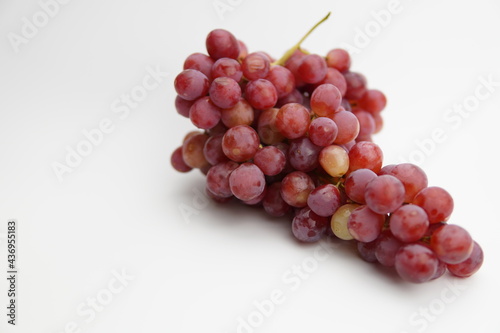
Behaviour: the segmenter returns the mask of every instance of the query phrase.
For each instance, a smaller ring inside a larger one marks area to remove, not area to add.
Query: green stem
[[[300,47],[303,41],[321,24],[328,19],[331,13],[330,11],[325,17],[318,22],[301,38],[297,44],[296,44],[285,53],[280,59],[273,63],[275,65],[279,65],[283,66],[296,50],[300,49]]]

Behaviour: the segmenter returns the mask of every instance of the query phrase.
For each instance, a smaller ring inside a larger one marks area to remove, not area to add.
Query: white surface
[[[401,11],[353,59],[353,69],[367,75],[370,86],[385,91],[389,100],[383,132],[374,139],[384,148],[386,165],[417,154],[415,140],[426,140],[439,127],[447,137],[422,162],[432,184],[450,190],[457,204],[451,221],[466,227],[482,245],[487,257],[482,270],[470,280],[458,280],[448,277],[423,285],[409,285],[360,260],[348,245],[337,245],[327,257],[314,246],[300,245],[292,239],[286,219],[270,220],[259,210],[241,206],[221,207],[194,201],[193,191],[204,189],[201,173],[177,174],[169,165],[170,155],[193,125],[175,112],[173,80],[189,53],[203,52],[206,33],[217,27],[229,29],[253,51],[264,50],[277,57],[292,45],[312,24],[330,10],[334,15],[304,43],[304,47],[321,55],[345,42],[351,44],[358,28],[362,29],[374,19],[369,12],[387,8],[387,1],[325,1],[285,2],[220,0],[233,8],[219,18],[211,1],[73,1],[61,6],[59,12],[15,53],[7,37],[10,32],[21,34],[23,16],[29,19],[41,9],[37,1],[3,0],[0,4],[0,222],[1,234],[8,218],[16,218],[20,224],[18,327],[6,325],[5,309],[1,311],[0,332],[237,332],[238,319],[256,315],[255,301],[260,302],[281,291],[280,304],[254,328],[238,332],[444,332],[498,331],[498,309],[484,302],[499,300],[498,275],[499,234],[497,158],[500,89],[498,85],[461,124],[443,118],[449,108],[474,94],[480,76],[500,81],[498,32],[500,3],[495,0],[469,2],[400,0]],[[64,163],[68,146],[74,149],[85,138],[81,131],[94,129],[107,117],[115,127],[85,159],[59,182],[52,168],[54,162]],[[149,67],[169,73],[127,116],[123,104],[111,106],[120,96],[141,85]],[[113,272],[123,270],[134,277],[93,318],[88,299],[112,295],[105,288],[118,288]],[[4,277],[0,281],[0,303],[4,309],[7,285]],[[291,269],[304,263],[311,273],[299,277]],[[189,206],[198,213],[185,220],[178,209]],[[5,272],[5,239],[1,239],[1,268]],[[430,314],[426,319],[418,312],[430,307]]]

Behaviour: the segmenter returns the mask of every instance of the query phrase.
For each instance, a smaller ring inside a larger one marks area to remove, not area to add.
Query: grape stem
[[[293,54],[296,50],[300,49],[300,47],[303,41],[321,24],[328,19],[331,13],[332,12],[328,12],[328,14],[322,19],[318,22],[301,38],[297,44],[296,44],[285,53],[280,59],[273,63],[273,65],[279,65],[283,66],[286,62]]]

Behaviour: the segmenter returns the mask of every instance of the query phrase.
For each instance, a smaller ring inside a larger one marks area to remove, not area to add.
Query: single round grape
[[[247,55],[248,53],[248,49],[246,45],[243,41],[239,40],[238,39],[239,49],[240,47],[240,52],[238,58],[239,60],[243,60]]]
[[[327,68],[327,73],[325,77],[319,84],[330,84],[334,85],[338,89],[342,96],[344,96],[346,92],[347,88],[347,86],[345,78],[339,71],[333,68]]]
[[[391,215],[390,222],[390,230],[394,236],[403,242],[407,243],[416,242],[424,236],[429,226],[428,218],[426,213],[420,206],[409,204],[400,207]]]
[[[229,128],[234,127],[240,125],[246,125],[250,126],[253,123],[255,114],[253,109],[249,103],[245,99],[241,98],[240,99],[237,104],[230,108],[224,109],[221,110],[221,119],[224,125]]]
[[[312,94],[310,103],[312,111],[319,116],[331,116],[335,113],[341,102],[342,96],[338,88],[331,84],[327,83],[321,85],[316,88]]]
[[[367,184],[378,176],[372,170],[366,169],[358,169],[348,175],[344,183],[346,195],[353,201],[362,204],[366,204],[365,197],[365,191]]]
[[[366,86],[367,82],[365,77],[362,74],[354,72],[345,72],[344,76],[346,80],[347,89],[346,92],[345,97],[350,100],[359,100],[363,95],[366,91]]]
[[[254,129],[245,125],[240,125],[230,128],[224,135],[222,145],[223,152],[228,158],[236,162],[243,162],[253,158],[258,149],[260,144],[258,135]]]
[[[269,145],[275,144],[281,142],[285,139],[278,129],[276,125],[276,119],[279,109],[275,108],[271,108],[266,110],[265,110],[260,114],[258,122],[257,130],[262,143]]]
[[[372,115],[369,113],[363,110],[353,110],[353,113],[357,118],[359,122],[360,126],[360,130],[358,136],[357,141],[362,141],[363,138],[369,138],[375,131],[375,121]]]
[[[351,214],[347,225],[349,232],[356,240],[367,243],[375,240],[380,235],[385,219],[385,215],[378,214],[369,209],[369,206],[364,205],[353,210]]]
[[[297,70],[297,72],[301,80],[307,83],[313,84],[317,83],[321,81],[325,78],[327,71],[327,66],[325,60],[321,56],[314,54],[309,54],[303,58]]]
[[[384,121],[380,113],[376,113],[372,115],[375,123],[375,129],[373,133],[374,134],[378,133],[381,131],[383,127]]]
[[[237,39],[228,31],[221,29],[215,29],[209,33],[206,39],[206,47],[209,54],[214,60],[217,60],[224,57],[233,59],[237,59],[240,53],[239,43]]]
[[[194,102],[195,101],[190,101],[186,100],[179,96],[176,96],[175,103],[175,107],[178,113],[184,117],[189,118],[189,113],[190,109]]]
[[[187,100],[192,101],[204,96],[208,93],[209,85],[209,80],[204,74],[199,71],[191,69],[187,69],[178,74],[174,82],[175,89],[179,96]]]
[[[304,97],[300,91],[296,89],[293,89],[291,93],[284,97],[279,99],[276,105],[277,108],[280,108],[286,104],[290,103],[294,103],[303,104],[304,100]]]
[[[346,50],[342,49],[334,49],[330,51],[329,51],[326,57],[326,62],[328,67],[334,68],[341,72],[345,72],[345,71],[349,70],[351,63],[350,55],[349,54]]]
[[[295,86],[295,78],[291,72],[285,67],[277,65],[273,65],[270,69],[265,79],[271,82],[275,87],[277,92],[278,100],[290,94],[294,90]]]
[[[281,182],[275,182],[270,185],[262,202],[265,211],[270,215],[274,217],[280,217],[286,215],[290,210],[290,206],[285,202],[281,196]]]
[[[254,164],[246,162],[240,165],[230,174],[229,179],[230,188],[233,195],[237,198],[243,201],[250,201],[261,195],[265,188],[266,181],[264,175],[260,169]]]
[[[238,82],[240,81],[243,75],[240,64],[237,60],[229,58],[220,58],[215,62],[211,68],[211,75],[212,79],[220,77],[228,77]]]
[[[228,161],[228,159],[224,153],[222,149],[222,145],[223,135],[219,134],[219,135],[209,137],[204,146],[203,151],[204,155],[206,159],[211,165],[215,165],[224,162]]]
[[[294,139],[299,138],[305,135],[309,127],[310,121],[310,114],[308,110],[303,106],[297,103],[289,103],[280,108],[276,117],[276,122],[275,124],[280,133],[284,136],[289,139]]]
[[[390,267],[394,266],[395,260],[396,255],[399,249],[403,244],[396,238],[387,230],[382,232],[380,236],[378,237],[375,251],[375,255],[377,259],[382,265]]]
[[[448,224],[449,225],[444,225],[438,229],[432,234],[430,243],[431,247],[440,260],[448,264],[458,264],[468,259],[472,252],[474,244],[472,238],[468,232],[460,226]]]
[[[309,243],[318,241],[324,236],[326,229],[328,225],[328,218],[320,216],[316,214],[310,209],[306,207],[300,210],[295,216],[292,222],[292,232],[295,237],[300,241]]]
[[[423,208],[426,212],[429,218],[429,223],[435,223],[447,221],[451,215],[454,207],[453,199],[449,193],[445,190],[439,187],[427,187],[418,192],[413,201],[413,203]]]
[[[424,171],[419,167],[413,164],[409,163],[401,163],[403,164],[396,165],[390,170],[388,174],[392,175],[399,179],[403,184],[405,188],[405,203],[412,203],[417,193],[426,188],[428,184],[428,180],[426,175]]]
[[[335,144],[344,144],[351,141],[355,140],[359,133],[360,129],[360,125],[358,120],[356,116],[352,112],[346,111],[341,111],[333,114],[330,118],[336,123],[338,127],[338,131],[336,139],[334,141]]]
[[[192,168],[185,163],[182,156],[182,146],[174,150],[174,151],[171,156],[171,164],[174,168],[176,170],[183,173],[188,172],[192,170]]]
[[[307,137],[302,137],[297,139],[291,140],[288,153],[288,158],[290,163],[293,168],[299,171],[308,172],[313,171],[319,165],[318,158],[322,147],[314,145]]]
[[[350,233],[348,229],[348,225],[349,219],[352,213],[356,208],[360,207],[360,205],[354,204],[344,204],[338,208],[332,216],[331,221],[331,228],[335,236],[343,240],[349,240],[354,239]]]
[[[351,172],[360,169],[369,169],[376,173],[377,173],[381,170],[383,161],[383,154],[381,148],[377,144],[370,142],[363,141],[357,143],[350,149],[349,153],[349,157],[350,165],[349,169]]]
[[[209,129],[215,127],[219,122],[221,118],[221,109],[212,102],[210,97],[202,97],[197,100],[193,104],[190,110],[189,117],[192,123],[197,127],[201,129]]]
[[[347,153],[344,148],[337,145],[330,145],[322,149],[319,156],[319,162],[321,166],[330,176],[335,177],[340,177],[344,175],[348,171],[349,167],[349,158]]]
[[[205,144],[208,139],[208,135],[204,134],[194,134],[187,139],[183,144],[182,151],[182,157],[184,161],[189,167],[202,169],[202,168],[210,166],[204,155],[203,150]]]
[[[249,53],[242,62],[241,69],[242,67],[243,74],[249,81],[254,80],[261,79],[265,78],[268,74],[270,69],[270,62],[268,58],[259,53]]]
[[[477,242],[474,242],[473,249],[469,258],[462,262],[455,264],[448,264],[447,267],[451,274],[460,277],[468,277],[472,275],[479,270],[484,260],[484,255],[482,249]]]
[[[286,162],[286,157],[284,153],[277,148],[273,146],[268,146],[261,149],[255,154],[254,159],[254,163],[262,170],[265,175],[269,176],[273,176],[278,174],[284,169]]]
[[[357,242],[357,249],[359,254],[362,259],[368,262],[373,263],[377,262],[376,254],[375,253],[377,244],[377,240],[372,242],[367,243],[361,242]]]
[[[400,207],[401,207],[404,201],[404,186],[398,179],[393,176],[387,175],[379,176],[367,184],[365,191],[365,200],[368,207],[375,212],[379,214],[387,214],[393,212]]]
[[[386,98],[384,94],[378,90],[371,89],[366,91],[358,102],[359,107],[366,111],[370,112],[371,114],[375,114],[381,112],[385,108],[386,104]]]
[[[438,257],[428,248],[420,244],[409,244],[401,247],[398,251],[395,258],[395,268],[400,277],[407,281],[415,283],[422,283],[430,280],[434,277],[439,265]]]
[[[211,74],[211,69],[214,63],[213,59],[206,55],[201,53],[193,53],[187,57],[184,63],[183,68],[184,70],[189,69],[193,69],[202,72],[210,81],[212,77]]]
[[[341,200],[340,192],[337,187],[331,184],[325,184],[315,188],[309,195],[308,198],[307,203],[310,209],[319,216],[328,217],[332,216],[337,210],[340,206]]]
[[[334,121],[329,118],[325,117],[319,117],[312,120],[309,127],[309,138],[315,145],[323,147],[327,146],[332,145],[337,136],[338,132],[338,127]]]
[[[315,187],[314,183],[310,176],[303,172],[299,171],[295,171],[290,173],[285,176],[282,182],[281,195],[284,201],[291,206],[301,208],[306,206],[308,197],[310,193]]]
[[[226,77],[218,77],[213,80],[210,86],[209,92],[212,102],[219,107],[223,109],[230,108],[234,107],[240,100],[242,94],[241,89],[238,83],[234,80],[230,78]]]
[[[307,55],[299,49],[297,49],[287,60],[285,64],[285,67],[290,70],[290,72],[294,75],[296,83],[295,84],[296,87],[300,87],[304,85],[305,84],[299,76],[298,70],[300,65],[301,65],[302,61]]]
[[[256,109],[263,110],[274,107],[276,103],[278,98],[276,89],[273,84],[269,81],[264,79],[258,79],[249,82],[246,87],[246,97],[249,103]]]
[[[229,178],[232,172],[239,166],[237,163],[230,161],[225,161],[227,162],[222,162],[211,167],[207,173],[206,182],[207,189],[216,196],[222,198],[227,198],[232,196],[232,192],[230,188]]]

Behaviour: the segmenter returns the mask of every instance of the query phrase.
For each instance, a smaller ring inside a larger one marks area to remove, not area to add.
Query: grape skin
[[[314,183],[310,176],[303,172],[299,171],[294,171],[285,176],[282,182],[281,195],[284,201],[291,206],[301,208],[306,206],[308,197],[310,193],[315,187]]]
[[[307,131],[309,127],[310,121],[310,114],[308,110],[303,106],[297,103],[289,103],[280,108],[277,114],[275,124],[280,133],[285,137],[289,139],[296,139],[304,136]]]
[[[245,91],[247,100],[253,107],[257,109],[262,110],[268,109],[273,107],[277,104],[278,97],[276,89],[273,84],[269,81],[264,79],[258,79],[249,82],[246,87]]]
[[[286,157],[284,153],[277,148],[273,146],[268,146],[261,149],[255,154],[254,159],[254,163],[262,170],[265,175],[270,176],[274,176],[280,173],[284,169],[286,162]]]
[[[391,214],[390,223],[390,229],[394,236],[403,242],[407,243],[416,242],[424,236],[429,227],[429,223],[427,215],[421,207],[412,204],[408,204],[401,207]]]
[[[183,98],[190,101],[196,100],[200,97],[204,96],[208,93],[209,85],[209,81],[207,77],[202,73],[196,70],[188,69],[181,72],[175,79],[174,83],[175,89],[178,95]]]
[[[224,135],[222,142],[222,148],[225,155],[230,159],[236,162],[243,162],[253,158],[259,147],[259,140],[258,135],[254,129],[245,125],[241,125],[230,128]]]
[[[420,244],[409,244],[401,247],[398,251],[395,258],[395,267],[398,274],[405,280],[415,283],[422,283],[431,280],[435,275],[439,265],[438,257],[428,248]]]
[[[469,277],[478,271],[482,265],[484,258],[483,250],[477,242],[474,242],[473,249],[469,258],[462,262],[455,264],[448,264],[447,267],[451,274],[460,277]]]
[[[265,211],[270,215],[274,217],[280,217],[285,215],[289,212],[291,207],[284,201],[281,195],[281,186],[282,186],[281,182],[276,182],[271,184],[268,188],[267,192],[262,202]]]
[[[209,97],[202,97],[197,100],[190,108],[189,117],[192,123],[197,127],[201,129],[210,129],[216,126],[219,122],[221,118],[221,109],[214,104]]]
[[[332,119],[325,117],[319,117],[312,120],[310,124],[308,132],[309,134],[309,138],[315,145],[323,147],[327,146],[332,145],[337,136],[338,132],[338,127]]]
[[[365,199],[366,203],[370,209],[379,214],[387,214],[393,212],[403,204],[404,200],[404,186],[398,179],[393,176],[387,175],[382,175],[374,179],[366,186],[365,195]]]
[[[224,57],[233,59],[237,59],[240,53],[240,44],[233,34],[226,30],[220,29],[215,29],[209,33],[206,39],[206,47],[209,54],[212,59],[217,60]]]
[[[223,109],[232,108],[240,101],[242,92],[240,87],[238,83],[234,80],[228,77],[218,77],[212,81],[209,90],[210,98],[214,104]]]
[[[239,165],[237,163],[230,161],[226,161],[218,164],[210,168],[207,174],[206,181],[207,189],[213,194],[217,197],[222,198],[227,198],[232,196],[232,192],[230,187],[229,178],[231,174]]]
[[[430,245],[440,260],[448,264],[457,264],[466,260],[471,254],[473,249],[474,243],[469,233],[464,229],[456,225],[443,225],[434,232],[431,237]]]
[[[349,232],[356,240],[367,243],[376,240],[380,234],[385,220],[385,216],[374,212],[370,210],[368,206],[363,205],[355,209],[351,214],[347,225]]]
[[[451,196],[447,191],[439,187],[427,187],[418,192],[413,201],[413,203],[423,208],[426,212],[429,218],[429,223],[437,223],[447,221],[452,213],[454,206],[453,198]]]
[[[295,237],[300,241],[309,243],[319,241],[325,233],[328,223],[328,219],[324,217],[320,216],[316,214],[310,209],[306,207],[300,210],[295,216],[292,222],[292,232]]]
[[[264,192],[266,180],[263,173],[255,164],[249,163],[243,163],[232,172],[229,177],[229,183],[232,194],[239,199],[243,201],[249,201],[255,199]]]
[[[188,172],[192,170],[192,168],[185,163],[182,156],[182,146],[174,150],[174,151],[171,156],[171,164],[174,168],[176,170],[183,173]]]
[[[340,192],[337,187],[331,184],[325,184],[318,187],[311,191],[308,197],[307,202],[308,207],[315,213],[320,216],[329,217],[333,215],[337,210],[340,206],[341,200]]]
[[[358,203],[362,204],[366,203],[364,195],[366,187],[369,182],[377,177],[378,175],[371,170],[367,169],[359,169],[349,174],[344,183],[346,195],[352,200]]]
[[[322,147],[314,145],[307,137],[301,137],[301,138],[293,140],[290,143],[288,153],[288,159],[291,166],[295,169],[299,171],[308,172],[312,171],[317,168],[319,164],[318,159]]]
[[[356,208],[360,207],[360,205],[354,204],[345,204],[338,208],[336,212],[332,215],[331,222],[331,228],[335,236],[343,240],[351,240],[355,238],[349,233],[348,225],[349,219],[352,213]]]

